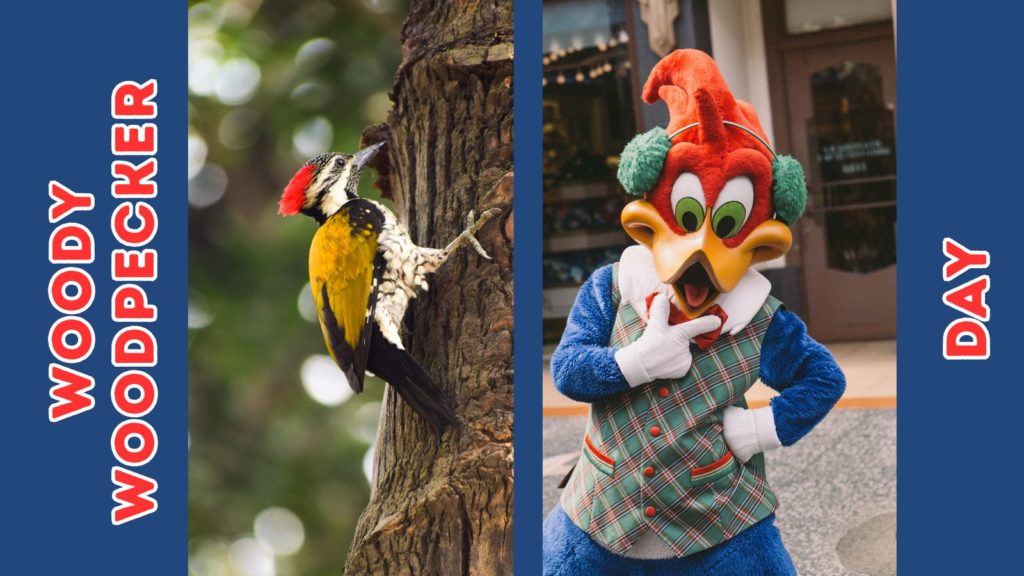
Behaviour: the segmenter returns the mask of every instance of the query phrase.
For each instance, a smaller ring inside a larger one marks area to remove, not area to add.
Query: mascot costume
[[[808,336],[804,323],[770,294],[770,282],[750,266],[784,255],[792,245],[790,226],[803,212],[807,196],[802,168],[793,158],[775,155],[750,104],[734,99],[710,56],[695,50],[678,50],[657,63],[644,87],[643,98],[649,105],[663,99],[670,109],[670,125],[638,136],[623,151],[618,176],[627,193],[640,198],[625,207],[620,218],[625,229],[640,245],[627,248],[618,262],[595,271],[580,290],[551,366],[556,387],[566,396],[592,405],[578,463],[563,482],[561,501],[544,522],[545,575],[627,576],[670,575],[748,576],[797,574],[773,520],[778,501],[766,479],[763,452],[795,443],[821,421],[843,393],[846,380],[828,350]],[[747,409],[743,395],[758,378],[781,393],[763,408]]]

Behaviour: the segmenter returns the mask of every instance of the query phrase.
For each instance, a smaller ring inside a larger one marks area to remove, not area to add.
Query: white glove
[[[749,410],[733,406],[725,407],[723,414],[723,435],[726,443],[730,450],[736,458],[745,463],[756,454],[780,447],[781,443],[777,436],[771,405]]]
[[[615,353],[615,359],[627,382],[633,388],[659,379],[682,377],[689,371],[692,361],[689,343],[694,337],[714,330],[721,325],[721,319],[716,316],[706,316],[673,326],[668,325],[670,301],[663,295],[659,293],[654,299],[650,307],[650,317],[644,332],[639,339]]]

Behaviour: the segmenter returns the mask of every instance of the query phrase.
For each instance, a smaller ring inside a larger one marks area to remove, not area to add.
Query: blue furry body
[[[545,520],[543,530],[543,552],[544,576],[737,576],[797,576],[789,555],[782,543],[778,529],[774,525],[774,514],[757,523],[725,543],[682,558],[651,560],[632,559],[612,553],[599,545],[587,534],[576,526],[558,505]]]
[[[608,552],[572,523],[560,506],[556,506],[544,523],[545,576],[591,575],[654,576],[663,574],[686,575],[760,575],[767,576],[796,574],[774,523],[774,515],[719,545],[700,553],[677,559],[653,560],[631,559]],[[796,315],[781,308],[774,315],[762,342],[760,362],[760,379],[781,394],[770,401],[778,438],[784,446],[792,445],[821,421],[841,396],[845,388],[845,378],[829,351],[809,336],[804,322]],[[617,311],[613,300],[612,267],[606,266],[594,272],[581,288],[559,345],[551,359],[551,369],[555,385],[562,394],[581,402],[591,402],[626,391],[629,387],[614,358],[615,349],[608,346]]]
[[[805,435],[822,420],[845,390],[844,376],[828,350],[809,336],[802,319],[781,308],[774,316],[762,342],[760,372],[761,381],[781,393],[771,401],[778,437],[784,446],[789,446]],[[551,358],[551,371],[556,388],[564,395],[577,401],[590,402],[628,390],[628,385],[614,358],[616,349],[608,346],[617,310],[612,298],[612,265],[596,270],[582,286],[570,314],[561,342]]]

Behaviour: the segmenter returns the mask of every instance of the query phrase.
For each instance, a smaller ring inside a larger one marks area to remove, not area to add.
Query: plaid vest
[[[725,334],[705,352],[694,346],[692,367],[686,377],[649,383],[592,404],[581,457],[561,497],[562,507],[575,524],[608,549],[624,555],[647,530],[653,530],[679,558],[724,542],[772,513],[778,501],[766,482],[763,456],[759,454],[743,465],[729,452],[722,434],[722,410],[729,405],[746,406],[743,394],[758,379],[762,339],[780,302],[770,296],[747,326],[735,335]],[[641,337],[646,323],[646,310],[637,310],[620,297],[617,263],[613,272],[613,298],[617,313],[609,345],[624,347]]]

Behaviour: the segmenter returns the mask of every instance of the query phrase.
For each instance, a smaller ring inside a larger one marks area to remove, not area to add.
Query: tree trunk
[[[387,129],[367,133],[389,138],[388,166],[381,166],[382,188],[388,191],[417,245],[443,247],[464,228],[467,212],[498,208],[503,212],[479,230],[478,237],[494,261],[486,261],[468,247],[455,255],[433,276],[430,290],[414,301],[406,321],[411,329],[404,339],[412,354],[447,392],[460,421],[459,431],[449,430],[438,447],[424,422],[389,389],[377,437],[373,495],[360,519],[345,568],[346,574],[492,575],[512,573],[513,278],[512,179],[513,104],[512,91],[512,1],[413,1],[403,29],[404,60],[396,76]]]

